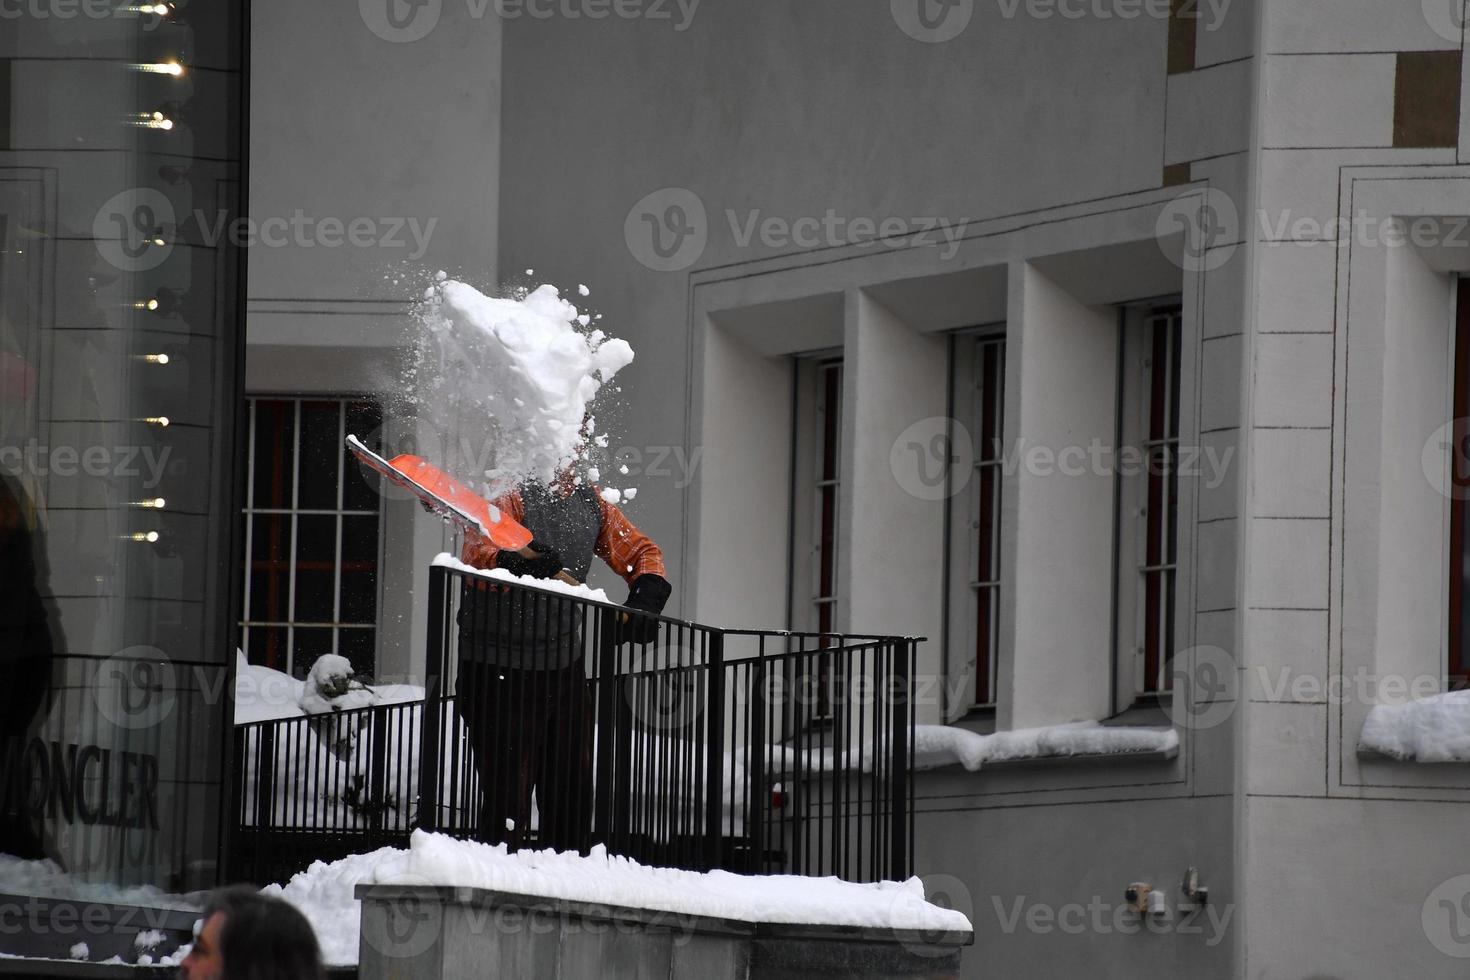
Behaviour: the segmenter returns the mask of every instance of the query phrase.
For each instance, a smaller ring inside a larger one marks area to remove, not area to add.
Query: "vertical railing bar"
[[[910,679],[911,667],[907,641],[895,641],[893,645],[895,662],[894,675],[901,679],[901,686],[896,690],[893,717],[893,749],[892,754],[894,767],[892,817],[892,862],[891,877],[895,880],[904,880],[907,872],[907,856],[909,849],[907,816],[911,798],[908,791],[908,728],[910,716]]]
[[[720,831],[722,802],[723,764],[723,748],[720,737],[724,727],[725,690],[724,633],[719,630],[710,630],[708,648],[710,679],[708,737],[706,746],[709,793],[706,804],[706,828],[709,837],[704,858],[708,867],[717,867],[720,859],[721,839]]]
[[[439,750],[441,742],[441,693],[440,686],[445,648],[445,600],[447,569],[436,565],[430,569],[428,603],[428,631],[425,670],[425,698],[423,703],[420,739],[420,784],[418,788],[418,821],[421,828],[432,831],[438,828]]]

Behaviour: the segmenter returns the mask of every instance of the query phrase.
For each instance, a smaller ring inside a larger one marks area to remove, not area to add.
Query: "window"
[[[838,513],[840,485],[840,436],[842,381],[842,365],[840,359],[822,362],[817,369],[817,478],[814,484],[815,525],[817,532],[814,542],[816,575],[813,601],[817,631],[825,633],[834,631],[838,600],[837,587]]]
[[[334,653],[348,657],[358,673],[373,674],[375,658],[380,528],[380,496],[360,475],[343,443],[349,432],[367,440],[382,427],[382,410],[375,404],[362,400],[254,397],[249,399],[250,472],[245,521],[244,618],[241,642],[249,660],[303,677],[318,656]]]
[[[792,542],[790,588],[790,620],[793,631],[832,633],[838,628],[838,615],[841,602],[839,575],[843,368],[841,359],[823,355],[796,358],[795,379],[792,493]],[[831,715],[830,656],[824,653],[812,657],[813,675],[808,679],[816,688],[813,709],[814,718],[826,718]],[[804,640],[807,649],[828,647],[829,639]]]
[[[1470,495],[1470,346],[1470,279],[1460,279],[1458,283],[1453,358],[1452,420],[1449,460],[1450,512],[1447,685],[1450,690],[1470,688],[1470,638],[1466,634],[1464,614],[1470,592],[1470,556],[1466,550],[1466,500]]]
[[[1174,648],[1179,496],[1178,474],[1182,314],[1177,308],[1124,313],[1120,431],[1122,448],[1117,458],[1119,514],[1119,605],[1120,685],[1137,696],[1153,696],[1170,690]]]
[[[996,696],[1001,578],[1001,504],[1004,408],[1005,336],[969,333],[953,336],[951,351],[954,422],[965,430],[954,434],[953,439],[969,439],[973,452],[973,465],[953,472],[947,522],[950,529],[950,593],[948,655],[953,674],[973,681],[969,685],[974,707],[993,708]]]

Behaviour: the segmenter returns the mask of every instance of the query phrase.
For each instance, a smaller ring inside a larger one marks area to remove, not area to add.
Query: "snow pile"
[[[1470,761],[1470,690],[1445,693],[1403,703],[1377,705],[1370,709],[1360,739],[1360,747],[1392,758],[1425,762],[1449,762]]]
[[[494,452],[493,466],[478,472],[463,472],[470,467],[483,467],[490,460],[451,460],[445,468],[461,480],[486,483],[484,496],[492,497],[529,477],[549,482],[562,467],[573,462],[588,432],[583,423],[588,407],[603,385],[634,358],[627,341],[609,338],[600,330],[586,330],[591,320],[550,285],[543,285],[517,298],[488,297],[463,282],[448,280],[442,272],[426,292],[421,316],[426,332],[415,374],[420,419],[442,434],[488,432]]]
[[[919,725],[914,728],[914,756],[916,769],[930,769],[957,763],[970,771],[978,771],[986,762],[1064,756],[1172,751],[1179,746],[1178,734],[1172,729],[1104,726],[1096,722],[1081,722],[1056,726],[1016,730],[983,735],[952,726]]]
[[[237,651],[237,665],[234,691],[235,723],[239,725],[274,719],[303,717],[316,711],[331,711],[374,704],[392,704],[422,700],[425,691],[419,685],[399,684],[365,686],[360,684],[344,693],[348,696],[337,699],[307,696],[307,684],[281,671],[248,662],[242,653]],[[328,655],[318,659],[331,661],[331,670],[340,671],[336,661],[346,663],[345,658]]]
[[[970,931],[971,925],[962,913],[927,903],[920,879],[857,885],[834,878],[738,875],[723,871],[699,872],[643,866],[630,859],[608,855],[600,845],[588,855],[547,850],[509,852],[504,845],[494,846],[415,830],[408,850],[386,848],[331,863],[318,862],[283,885],[267,886],[264,893],[278,895],[300,909],[315,929],[327,964],[351,964],[357,961],[360,913],[352,892],[358,884],[446,885],[489,889],[515,894],[745,921],[935,931]]]
[[[352,855],[329,864],[318,861],[283,885],[273,884],[264,888],[262,893],[280,897],[297,907],[307,918],[316,934],[325,963],[330,966],[355,965],[358,961],[360,921],[360,903],[352,897],[358,883],[372,883],[374,874],[379,865],[392,860],[401,860],[407,851],[387,847],[367,853]]]
[[[327,654],[318,658],[310,668],[298,703],[306,714],[317,714],[372,706],[377,700],[372,691],[354,678],[354,672],[350,660],[340,655]]]

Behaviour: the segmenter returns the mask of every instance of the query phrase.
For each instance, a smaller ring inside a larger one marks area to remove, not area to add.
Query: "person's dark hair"
[[[205,922],[217,911],[224,917],[220,935],[220,951],[224,966],[224,980],[322,980],[324,975],[318,943],[311,925],[296,908],[282,899],[267,896],[247,885],[235,885],[214,892],[205,910]]]

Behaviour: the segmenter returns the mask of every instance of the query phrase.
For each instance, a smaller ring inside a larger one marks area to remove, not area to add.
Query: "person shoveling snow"
[[[449,474],[417,456],[403,455],[387,461],[351,437],[348,445],[365,463],[416,494],[428,507],[464,529],[463,561],[471,567],[575,585],[585,581],[594,555],[603,559],[631,588],[617,627],[619,642],[652,643],[658,635],[657,617],[671,594],[661,550],[617,508],[618,495],[581,480],[573,472],[595,424],[588,405],[606,383],[634,358],[630,346],[597,330],[585,331],[590,319],[546,284],[517,299],[493,298],[441,275],[426,294],[423,321],[442,362],[432,371],[426,357],[420,365],[421,412],[441,431],[484,431],[495,450],[494,469],[476,474]],[[541,845],[583,851],[589,846],[592,720],[579,606],[562,594],[477,580],[464,584],[459,615],[459,657],[456,704],[468,731],[482,794],[479,834],[485,841],[520,844],[531,829],[532,798],[535,794]],[[484,501],[460,480],[482,479],[494,500]]]

